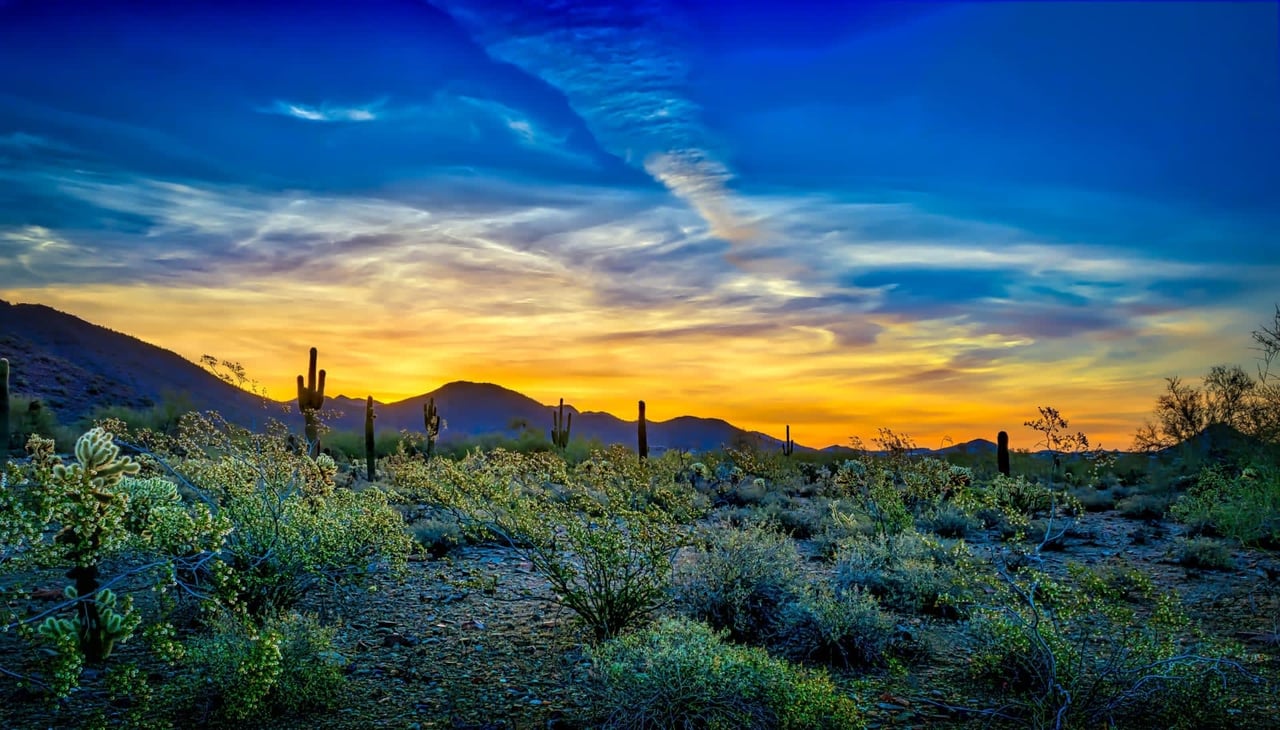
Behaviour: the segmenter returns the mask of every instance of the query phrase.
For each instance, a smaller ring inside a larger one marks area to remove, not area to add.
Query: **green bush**
[[[715,527],[706,536],[703,544],[694,548],[675,572],[674,589],[677,602],[684,612],[718,630],[725,629],[734,640],[762,644],[771,640],[781,626],[781,608],[795,600],[803,589],[800,558],[793,540],[763,526],[753,525],[741,528]]]
[[[1269,467],[1248,467],[1233,476],[1220,469],[1207,469],[1201,472],[1194,486],[1172,506],[1171,511],[1174,516],[1197,531],[1213,533],[1249,545],[1266,547],[1280,545],[1280,469]]]
[[[248,432],[202,416],[193,417],[183,451],[200,455],[181,459],[177,463],[189,486],[235,526],[227,537],[209,577],[225,604],[259,616],[289,608],[318,585],[366,587],[380,569],[402,569],[413,544],[400,513],[391,506],[385,493],[375,488],[358,492],[335,488],[336,463],[325,453],[314,459],[291,448],[286,435],[279,427],[262,434]],[[223,455],[208,457],[202,455],[207,450]]]
[[[294,715],[339,706],[345,686],[343,670],[346,661],[332,646],[334,631],[322,627],[311,617],[295,614],[267,617],[261,626],[234,614],[222,613],[211,622],[211,633],[196,637],[188,643],[186,657],[180,664],[180,675],[173,688],[181,714],[193,715],[213,724],[236,724],[280,714]]]
[[[1130,519],[1147,520],[1159,519],[1163,517],[1170,507],[1172,500],[1165,495],[1147,494],[1136,494],[1117,501],[1116,510],[1123,516]]]
[[[1231,650],[1202,640],[1172,596],[1158,593],[1150,579],[1138,574],[1101,574],[1071,565],[1067,581],[1057,581],[1037,570],[1025,569],[1014,575],[1002,571],[990,579],[981,605],[975,607],[969,629],[974,645],[969,671],[997,691],[1006,712],[1020,711],[1019,723],[1035,727],[1206,727],[1227,719],[1225,697],[1249,676]]]
[[[839,591],[865,590],[878,597],[884,604],[897,611],[955,617],[961,613],[968,590],[966,573],[971,562],[969,552],[962,542],[949,547],[937,540],[912,531],[902,534],[893,542],[883,538],[858,538],[846,542],[836,556],[836,586]]]
[[[875,597],[861,588],[837,593],[824,583],[818,583],[797,600],[787,604],[783,612],[783,627],[778,644],[787,655],[799,661],[832,664],[842,668],[878,666],[885,664],[895,643],[896,627],[892,616],[884,611]]]
[[[838,730],[864,727],[864,717],[852,699],[840,693],[824,673],[796,667],[756,647],[741,647],[725,643],[722,636],[705,625],[684,619],[667,619],[644,631],[615,639],[589,651],[593,669],[591,685],[603,727],[621,730],[657,728],[705,728],[709,730]]]
[[[594,454],[571,472],[562,458],[550,453],[522,454],[504,451],[471,454],[459,462],[438,458],[428,462],[399,455],[387,461],[397,491],[422,502],[450,510],[461,520],[467,532],[478,538],[497,536],[549,581],[558,601],[573,612],[601,639],[610,637],[639,622],[667,601],[674,554],[686,541],[675,515],[692,514],[692,489],[674,483],[675,468],[664,460],[642,461],[624,450]]]
[[[948,538],[964,538],[969,531],[979,526],[978,520],[953,503],[947,502],[934,507],[927,511],[921,521],[925,527],[941,537]]]
[[[1182,541],[1177,560],[1180,565],[1189,568],[1207,570],[1232,570],[1235,566],[1228,545],[1219,540],[1201,537]]]
[[[415,542],[434,558],[441,558],[456,547],[465,543],[466,539],[461,526],[456,517],[445,515],[438,517],[433,517],[415,522],[410,526]]]

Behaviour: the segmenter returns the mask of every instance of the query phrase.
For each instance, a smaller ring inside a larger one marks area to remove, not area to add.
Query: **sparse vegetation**
[[[923,454],[907,435],[884,429],[870,449],[839,458],[743,443],[693,456],[673,450],[641,460],[633,449],[569,438],[569,412],[555,411],[553,430],[516,425],[508,434],[429,446],[421,433],[376,433],[371,455],[360,436],[313,424],[326,449],[316,454],[274,421],[252,431],[169,405],[148,410],[104,409],[64,456],[49,438],[28,438],[26,459],[6,464],[0,491],[0,719],[10,725],[168,728],[180,726],[363,727],[400,723],[409,712],[422,727],[510,726],[840,728],[926,723],[942,727],[1253,727],[1275,718],[1277,574],[1272,548],[1280,543],[1280,471],[1266,449],[1252,444],[1242,453],[1118,455],[1094,449],[1051,407],[1030,422],[1048,453],[1010,452],[1009,477],[990,456]],[[1267,372],[1249,388],[1230,372],[1215,374],[1213,398],[1197,400],[1219,418],[1233,418],[1273,380]]]

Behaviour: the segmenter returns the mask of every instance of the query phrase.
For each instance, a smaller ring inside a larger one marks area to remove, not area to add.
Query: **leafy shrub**
[[[385,493],[375,488],[358,492],[335,488],[336,463],[324,453],[314,459],[290,447],[286,433],[276,428],[262,434],[247,432],[214,419],[196,415],[191,421],[181,449],[186,453],[203,454],[207,449],[223,455],[215,457],[186,457],[177,462],[190,488],[218,508],[218,513],[234,524],[208,577],[226,604],[259,616],[289,608],[318,585],[367,585],[379,568],[402,569],[412,544],[400,513],[391,506]]]
[[[969,631],[976,644],[969,671],[997,688],[1007,708],[1021,710],[1023,723],[1036,727],[1206,727],[1216,714],[1225,716],[1225,704],[1213,698],[1223,698],[1233,684],[1249,676],[1227,649],[1201,641],[1173,597],[1158,593],[1150,580],[1140,575],[1102,575],[1071,565],[1069,582],[1057,581],[1036,570],[1025,569],[1014,575],[1000,570],[986,591],[993,599],[975,608]],[[1163,710],[1178,706],[1183,715],[1173,716]]]
[[[1087,486],[1071,490],[1070,494],[1081,506],[1087,512],[1102,512],[1115,509],[1120,496],[1116,488],[1097,489],[1090,486]]]
[[[387,460],[397,490],[426,503],[452,510],[471,535],[499,537],[548,580],[559,602],[572,611],[601,639],[610,637],[638,622],[667,601],[673,556],[685,539],[673,514],[688,514],[692,507],[691,489],[674,483],[675,470],[669,463],[641,464],[631,452],[593,455],[571,472],[558,455],[536,453],[526,455],[503,451],[471,454],[459,462],[443,459],[423,460],[397,456]]]
[[[725,643],[722,636],[703,624],[683,619],[664,619],[648,630],[609,641],[590,651],[593,669],[593,688],[603,727],[619,729],[672,728],[818,730],[845,730],[864,726],[863,716],[851,698],[841,695],[825,673],[796,667],[756,647],[741,647]]]
[[[442,557],[456,547],[464,543],[465,539],[461,525],[455,517],[449,516],[439,516],[425,519],[414,523],[410,528],[416,543],[424,549],[427,553],[436,558]]]
[[[1267,546],[1280,545],[1280,469],[1273,467],[1249,467],[1232,476],[1219,469],[1209,469],[1202,471],[1194,486],[1171,507],[1173,516],[1199,531],[1209,531],[1247,545]]]
[[[937,506],[929,510],[922,519],[923,526],[941,537],[950,538],[963,538],[972,529],[976,528],[980,523],[955,504],[948,502]]]
[[[880,598],[883,603],[895,610],[913,613],[919,612],[955,617],[960,612],[968,590],[965,572],[970,562],[969,553],[962,542],[949,548],[936,540],[913,531],[901,534],[898,540],[891,542],[883,538],[859,538],[846,542],[836,557],[836,589],[845,592],[861,588]]]
[[[1209,538],[1194,538],[1182,541],[1179,554],[1177,559],[1179,564],[1189,568],[1208,570],[1230,570],[1234,568],[1234,564],[1229,547],[1221,541]]]
[[[343,673],[344,659],[332,646],[334,632],[319,625],[314,618],[297,614],[267,617],[261,626],[230,613],[222,613],[211,622],[212,632],[190,640],[175,694],[184,706],[183,714],[193,713],[209,723],[237,723],[278,714],[296,714],[308,711],[336,707],[340,701],[345,684]]]
[[[837,593],[824,583],[818,583],[798,600],[788,604],[784,610],[782,635],[778,643],[788,655],[800,661],[834,664],[843,668],[883,665],[895,641],[896,628],[892,616],[883,611],[877,599],[865,590],[857,589]]]
[[[694,548],[676,572],[674,590],[678,603],[687,614],[707,623],[717,630],[727,630],[733,640],[760,643],[770,640],[778,629],[781,619],[780,608],[795,600],[802,589],[801,559],[792,540],[765,527],[755,525],[742,528],[726,527],[714,528],[707,536],[703,545]]]
[[[1116,505],[1116,510],[1123,516],[1130,519],[1152,520],[1162,518],[1169,508],[1172,500],[1165,495],[1145,494],[1135,494],[1119,501]]]

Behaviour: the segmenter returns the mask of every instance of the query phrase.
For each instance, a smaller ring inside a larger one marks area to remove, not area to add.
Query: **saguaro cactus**
[[[640,399],[639,404],[638,427],[638,453],[640,459],[647,459],[649,452],[647,438],[646,413],[646,406],[644,401]]]
[[[5,358],[0,358],[0,460],[7,456],[10,448],[10,422],[9,361]]]
[[[426,455],[429,460],[432,457],[435,443],[439,433],[440,427],[440,418],[435,404],[434,397],[430,397],[427,402],[423,404],[424,421],[424,425],[426,436]]]
[[[997,446],[997,461],[998,471],[1005,476],[1010,476],[1009,437],[1006,431],[1001,431],[998,433]]]
[[[320,454],[319,426],[319,411],[323,405],[326,372],[322,369],[317,372],[317,364],[318,352],[316,347],[310,348],[308,373],[305,383],[302,375],[297,375],[298,403],[304,418],[304,432],[310,455],[314,458]]]
[[[558,413],[554,408],[552,413],[553,419],[553,426],[551,434],[553,445],[562,450],[566,449],[569,442],[572,416],[572,412],[565,414],[564,409],[564,399],[560,398]]]
[[[368,479],[371,483],[375,480],[376,474],[376,452],[374,432],[374,420],[376,416],[374,412],[373,400],[372,396],[368,396],[366,404],[365,429],[365,440],[367,475]]]
[[[791,440],[789,423],[786,427],[785,440],[782,446],[782,452],[786,457],[790,457],[794,451],[794,442]]]

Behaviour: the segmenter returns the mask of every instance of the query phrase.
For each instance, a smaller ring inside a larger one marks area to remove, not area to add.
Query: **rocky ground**
[[[439,560],[415,559],[402,580],[383,584],[378,591],[353,598],[314,595],[304,608],[317,612],[338,626],[337,646],[347,659],[350,694],[340,710],[301,718],[265,719],[255,726],[266,728],[580,728],[588,701],[580,681],[587,670],[580,649],[585,638],[566,611],[555,606],[544,582],[510,550],[492,546],[466,546]],[[1178,594],[1193,617],[1212,633],[1240,640],[1263,659],[1259,667],[1274,683],[1280,676],[1280,556],[1244,549],[1234,553],[1235,568],[1227,571],[1188,570],[1174,561],[1181,528],[1173,524],[1132,521],[1111,512],[1087,514],[1061,550],[1043,553],[1043,565],[1057,574],[1070,562],[1099,565],[1122,560],[1147,572],[1162,589]],[[994,707],[1000,699],[976,694],[973,688],[948,683],[946,668],[963,660],[961,627],[954,623],[914,620],[928,652],[904,672],[842,677],[857,684],[875,727],[986,726],[983,716],[955,709]],[[107,701],[92,672],[83,689],[69,702],[53,711],[0,680],[0,725],[7,728],[80,727],[84,710]],[[1272,718],[1280,717],[1280,702],[1261,685],[1255,699]],[[1002,544],[979,532],[968,540],[980,555],[1001,549]],[[11,637],[0,638],[0,652],[11,658],[20,647]],[[131,644],[120,650],[120,659],[136,658],[139,649]]]

